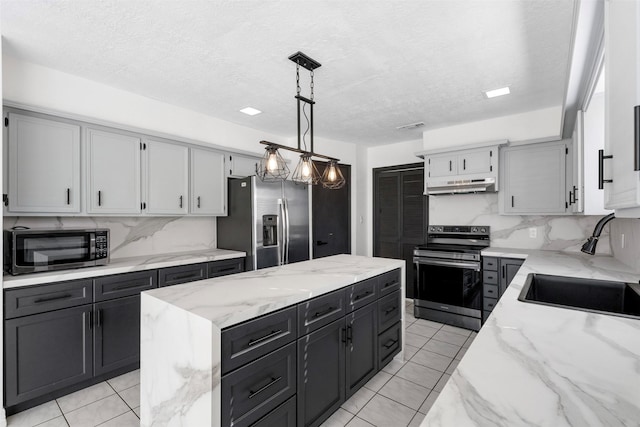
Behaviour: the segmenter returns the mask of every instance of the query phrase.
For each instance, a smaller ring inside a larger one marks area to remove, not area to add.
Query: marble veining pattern
[[[261,315],[349,285],[397,268],[401,268],[401,293],[404,294],[405,261],[347,255],[339,255],[330,257],[163,288],[142,292],[141,302],[141,426],[198,425],[220,426],[221,329]]]
[[[611,256],[595,256],[549,251],[529,251],[525,262],[461,361],[423,422],[422,426],[636,426],[640,417],[640,320],[551,307],[520,302],[517,298],[529,273],[538,273],[637,282],[640,275]],[[488,248],[487,253],[509,255],[508,250]],[[522,254],[522,250],[516,250],[513,255]]]
[[[112,260],[108,265],[67,270],[29,274],[17,276],[3,275],[3,285],[4,289],[47,283],[117,274],[140,271],[198,263],[223,260],[244,257],[244,252],[219,249],[210,249],[203,251],[157,254]]]
[[[581,246],[592,233],[595,225],[601,216],[570,215],[566,216],[499,215],[498,200],[498,194],[494,193],[487,194],[469,194],[433,196],[429,198],[429,223],[447,225],[489,225],[491,229],[491,244],[495,246],[513,248],[552,250],[578,252]],[[611,247],[609,241],[609,227],[605,227],[598,245],[598,254],[611,254]],[[529,238],[529,228],[536,228],[536,238]]]

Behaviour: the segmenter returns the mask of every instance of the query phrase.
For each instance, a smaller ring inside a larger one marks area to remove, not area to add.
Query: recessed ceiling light
[[[252,116],[262,113],[263,112],[259,110],[252,107],[248,107],[241,109],[240,112]]]
[[[508,86],[506,87],[505,87],[493,90],[486,91],[484,92],[487,98],[491,98],[505,95],[510,94],[510,90]]]

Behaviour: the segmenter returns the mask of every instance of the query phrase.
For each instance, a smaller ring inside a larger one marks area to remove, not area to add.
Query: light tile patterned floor
[[[469,331],[413,317],[413,304],[407,300],[405,362],[393,361],[389,364],[346,402],[321,426],[326,427],[414,427],[419,425],[476,335]],[[139,426],[140,387],[138,370],[87,388],[12,416],[8,418],[8,427],[128,427]]]

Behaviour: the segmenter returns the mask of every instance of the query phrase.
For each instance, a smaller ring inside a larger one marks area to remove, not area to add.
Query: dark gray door
[[[502,295],[508,286],[511,282],[513,278],[517,273],[523,263],[523,260],[516,259],[500,258],[500,285],[499,294]]]
[[[5,389],[6,407],[55,391],[91,378],[93,373],[92,358],[91,304],[8,320],[5,323]]]
[[[346,336],[344,332],[345,322],[343,318],[315,331],[310,334],[298,339],[298,361],[297,414],[299,427],[319,426],[324,421],[345,401],[345,344]]]
[[[346,317],[346,399],[353,395],[356,391],[375,375],[378,369],[377,362],[378,358],[377,351],[377,303],[372,303],[364,307],[353,312]]]
[[[313,249],[313,258],[319,258],[339,254],[351,253],[351,232],[350,165],[339,164],[340,169],[346,180],[346,184],[343,188],[335,190],[326,189],[320,184],[312,187]],[[326,163],[313,161],[321,174],[324,170]]]
[[[95,363],[95,376],[126,366],[138,364],[140,355],[140,296],[138,295],[95,304],[95,331],[94,335]]]
[[[414,246],[425,244],[428,221],[428,198],[424,194],[424,167],[421,163],[374,169],[374,256],[403,259],[407,262],[406,275],[406,298],[413,298],[415,293],[414,287],[415,283],[414,272],[412,265]]]

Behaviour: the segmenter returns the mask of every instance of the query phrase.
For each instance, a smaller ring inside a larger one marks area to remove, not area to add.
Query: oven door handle
[[[438,260],[419,258],[414,258],[413,260],[415,264],[424,265],[440,266],[457,268],[472,269],[475,271],[481,271],[481,266],[479,262],[467,262],[451,260]]]

